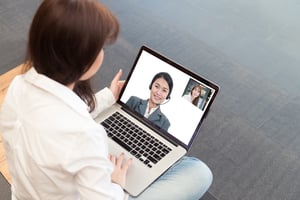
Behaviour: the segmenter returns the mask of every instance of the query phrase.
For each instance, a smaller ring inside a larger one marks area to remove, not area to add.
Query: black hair
[[[169,87],[169,92],[166,98],[166,99],[170,99],[170,96],[172,91],[173,85],[173,81],[170,75],[166,72],[161,72],[157,74],[156,74],[153,78],[149,86],[149,89],[151,89],[154,82],[156,80],[159,78],[164,78],[162,79],[166,80],[167,83]]]

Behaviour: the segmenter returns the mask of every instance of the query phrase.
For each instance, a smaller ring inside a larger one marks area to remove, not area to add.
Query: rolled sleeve
[[[96,107],[94,111],[92,113],[91,111],[91,116],[94,118],[98,116],[99,114],[100,113],[114,104],[116,101],[113,94],[112,93],[110,89],[106,87],[95,94],[96,100]]]

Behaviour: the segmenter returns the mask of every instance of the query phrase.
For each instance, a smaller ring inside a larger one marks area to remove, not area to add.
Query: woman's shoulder
[[[133,103],[137,102],[144,101],[144,100],[136,96],[132,96],[128,99],[127,103]]]
[[[142,99],[136,96],[132,96],[128,99],[131,100],[140,100]]]

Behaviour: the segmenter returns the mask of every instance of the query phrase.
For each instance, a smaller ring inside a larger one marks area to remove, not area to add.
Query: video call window
[[[188,144],[196,129],[210,101],[210,96],[214,93],[214,89],[213,89],[201,82],[197,81],[192,77],[184,73],[168,63],[164,62],[145,51],[143,51],[130,77],[130,79],[125,88],[120,99],[122,103],[126,104],[130,97],[134,96],[144,100],[149,99],[150,94],[150,90],[149,86],[153,78],[157,73],[166,72],[172,77],[173,82],[173,86],[170,98],[161,103],[160,108],[163,114],[166,116],[170,123],[170,125],[167,132],[186,144]],[[185,95],[189,95],[196,84],[201,86],[200,98],[196,106],[184,98]]]
[[[211,89],[205,86],[199,82],[192,79],[190,79],[186,86],[186,87],[182,95],[183,98],[191,103],[195,106],[202,110],[204,110],[204,109],[207,104],[212,93],[211,94]]]

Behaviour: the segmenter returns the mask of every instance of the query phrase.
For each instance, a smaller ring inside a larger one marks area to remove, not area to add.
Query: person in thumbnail
[[[167,131],[170,126],[170,123],[168,119],[162,112],[160,108],[160,105],[164,104],[165,100],[169,100],[173,86],[173,81],[171,77],[168,73],[164,72],[160,72],[154,76],[149,86],[150,91],[150,95],[149,99],[144,100],[140,98],[135,96],[131,96],[126,103],[127,105],[135,111],[143,115],[158,126],[163,129]]]
[[[192,89],[190,93],[183,96],[183,98],[187,100],[193,104],[194,105],[198,107],[199,107],[201,103],[204,100],[201,97],[202,87],[199,85],[195,85]]]

